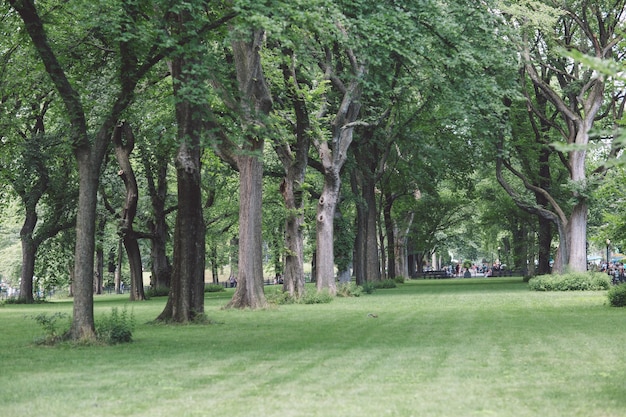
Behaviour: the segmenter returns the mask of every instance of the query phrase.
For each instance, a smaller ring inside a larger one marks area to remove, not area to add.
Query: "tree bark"
[[[240,177],[239,242],[238,272],[237,287],[232,299],[226,306],[230,308],[261,308],[267,305],[263,288],[262,241],[262,200],[263,156],[264,140],[261,133],[265,117],[270,113],[273,104],[269,87],[265,79],[260,53],[265,35],[264,30],[258,29],[249,31],[247,39],[232,41],[232,47],[240,98],[236,111],[240,115],[245,138],[243,146],[239,148],[221,132],[223,140],[217,145],[219,154],[222,158],[235,164],[239,171]]]
[[[347,157],[347,152],[353,139],[354,123],[358,118],[361,106],[362,78],[365,72],[365,66],[359,63],[351,50],[346,50],[346,54],[350,61],[351,77],[349,84],[345,85],[335,76],[331,76],[332,72],[330,62],[322,63],[323,67],[337,90],[343,92],[342,99],[331,124],[332,138],[328,141],[313,140],[323,168],[324,185],[318,202],[316,218],[316,259],[317,287],[318,291],[327,290],[332,295],[336,295],[336,288],[334,268],[334,236],[333,221],[339,197],[341,182],[340,173]]]
[[[134,229],[134,220],[136,216],[138,199],[138,189],[134,171],[130,162],[130,155],[133,151],[135,142],[134,135],[130,126],[127,123],[123,122],[115,127],[112,137],[112,141],[115,147],[115,153],[120,169],[118,173],[125,185],[126,193],[125,203],[122,212],[119,233],[122,239],[126,251],[130,269],[130,300],[133,301],[145,300],[143,284],[143,270],[137,235]]]
[[[285,87],[296,117],[294,128],[295,143],[289,144],[274,142],[274,148],[282,163],[285,174],[280,189],[284,201],[287,214],[285,221],[285,261],[283,290],[295,298],[301,298],[304,294],[304,246],[302,229],[304,224],[304,202],[302,185],[304,184],[305,174],[308,163],[308,155],[311,144],[309,115],[306,100],[300,90],[297,79],[294,55],[292,51],[285,51],[288,61],[282,63],[281,68]]]
[[[184,92],[187,88],[198,88],[201,83],[193,68],[201,63],[198,56],[193,56],[188,52],[172,58],[171,67],[172,77],[174,81],[174,90],[179,146],[175,162],[176,167],[178,207],[174,238],[173,271],[167,304],[156,320],[168,322],[187,323],[204,313],[205,228],[202,209],[201,184],[201,136],[203,132],[202,118],[205,107]],[[193,19],[186,11],[171,17],[172,26],[180,34],[185,33],[187,23]]]
[[[26,214],[24,223],[20,231],[20,236],[22,248],[22,267],[21,274],[19,300],[24,303],[34,303],[33,290],[33,281],[35,265],[35,259],[37,246],[33,238],[34,229],[37,223],[37,214],[35,208],[26,206]]]

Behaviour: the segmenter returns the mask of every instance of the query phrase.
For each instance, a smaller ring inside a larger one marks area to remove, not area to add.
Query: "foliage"
[[[611,284],[610,278],[607,274],[601,273],[567,273],[563,274],[543,275],[530,279],[528,284],[530,289],[536,291],[591,291],[608,290]]]
[[[217,284],[212,284],[214,283],[210,284],[206,284],[204,288],[204,292],[207,293],[221,292],[225,291],[225,289],[223,285]]]
[[[32,317],[34,321],[38,323],[42,328],[44,332],[44,335],[34,340],[37,345],[54,345],[62,341],[69,328],[69,322],[63,327],[57,322],[62,319],[68,319],[69,314],[57,312],[52,314],[42,313]]]
[[[379,281],[374,281],[373,284],[375,289],[387,289],[396,288],[397,286],[396,281],[392,279],[387,279]]]
[[[112,307],[110,315],[104,315],[96,324],[96,334],[99,341],[109,345],[113,345],[123,343],[128,343],[132,342],[132,335],[135,325],[134,315],[131,310],[130,314],[125,305],[121,312],[117,307]]]
[[[626,284],[620,284],[609,289],[607,293],[610,305],[614,307],[626,307]]]
[[[337,290],[337,297],[359,297],[363,292],[363,288],[357,285],[353,282],[348,282],[350,283],[345,283],[338,285]]]
[[[326,304],[332,302],[334,298],[327,289],[324,289],[320,291],[306,291],[303,297],[299,301],[300,304]]]
[[[146,296],[149,297],[164,297],[168,296],[169,292],[169,288],[161,286],[162,287],[150,287],[146,292]],[[206,292],[206,287],[205,290]]]
[[[267,291],[265,295],[266,295],[266,299],[269,304],[274,305],[285,305],[292,304],[296,303],[296,299],[287,292],[285,292],[281,289],[277,291]]]
[[[367,282],[362,285],[362,289],[365,294],[372,294],[376,289],[375,284],[371,282]]]
[[[398,276],[394,277],[395,284],[404,284],[406,280],[404,276]]]

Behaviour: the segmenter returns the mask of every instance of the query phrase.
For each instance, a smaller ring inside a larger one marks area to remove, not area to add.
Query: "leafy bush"
[[[266,294],[266,299],[270,304],[281,305],[293,304],[297,301],[287,292],[285,292],[281,290],[277,291],[268,291]]]
[[[342,297],[359,297],[363,292],[363,287],[359,286],[352,282],[344,283],[338,286],[337,291],[337,296]]]
[[[405,277],[401,276],[396,276],[394,279],[394,281],[398,284],[404,284],[405,282]]]
[[[221,292],[225,291],[225,289],[223,285],[217,284],[206,284],[204,290],[205,293]]]
[[[545,275],[536,277],[529,280],[529,289],[536,291],[591,291],[606,290],[610,288],[611,283],[610,278],[607,274],[599,273],[586,273],[571,273],[551,275]]]
[[[149,298],[155,297],[159,297],[168,296],[169,294],[169,289],[170,288],[161,286],[159,287],[152,287],[146,292],[146,296],[151,297]]]
[[[299,303],[304,304],[323,304],[330,303],[334,297],[330,295],[326,289],[321,291],[307,291],[304,295],[299,301]]]
[[[60,313],[59,312],[52,314],[42,313],[32,317],[44,330],[44,336],[36,339],[34,343],[42,345],[54,345],[62,341],[69,330],[69,322],[64,328],[60,328],[57,322],[61,319],[67,319],[69,316],[65,313]]]
[[[128,312],[125,306],[121,312],[115,307],[113,307],[110,315],[105,315],[96,325],[96,333],[98,340],[104,343],[112,345],[122,343],[128,343],[132,341],[132,332],[135,326],[133,314]]]
[[[386,280],[376,281],[373,283],[376,289],[385,289],[396,288],[397,286],[396,282],[394,280],[390,279],[384,279]]]
[[[363,292],[367,294],[371,294],[376,290],[376,286],[371,282],[367,282],[362,285]]]
[[[608,293],[608,297],[610,305],[614,307],[626,307],[626,284],[620,284],[609,289]]]

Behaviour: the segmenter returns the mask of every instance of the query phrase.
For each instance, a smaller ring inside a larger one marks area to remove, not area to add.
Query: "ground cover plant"
[[[606,291],[531,292],[521,278],[408,281],[400,286],[357,297],[337,297],[330,303],[280,305],[260,311],[222,309],[233,292],[206,293],[206,314],[212,324],[177,326],[148,324],[163,309],[164,297],[132,304],[135,325],[132,343],[109,346],[40,346],[32,341],[41,335],[41,327],[31,318],[38,314],[71,313],[71,301],[61,300],[35,305],[6,305],[0,308],[0,414],[5,417],[46,416],[384,416],[623,416],[626,409],[626,366],[623,349],[626,344],[626,310],[609,307]],[[124,296],[107,295],[96,297],[96,318],[108,314],[116,307],[121,311],[129,304]]]

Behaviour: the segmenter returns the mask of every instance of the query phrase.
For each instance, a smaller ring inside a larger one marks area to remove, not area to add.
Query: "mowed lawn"
[[[71,301],[58,301],[36,306],[7,305],[0,307],[0,417],[50,416],[254,416],[518,416],[626,416],[626,309],[609,308],[605,292],[531,293],[520,278],[410,281],[398,287],[355,298],[338,298],[329,304],[280,306],[261,311],[222,310],[233,291],[206,295],[206,313],[214,325],[167,326],[147,324],[163,310],[165,298],[130,304],[123,296],[108,295],[96,297],[96,316],[126,307],[133,312],[137,323],[132,344],[94,347],[40,347],[32,343],[44,331],[31,317],[40,313],[71,312]]]

